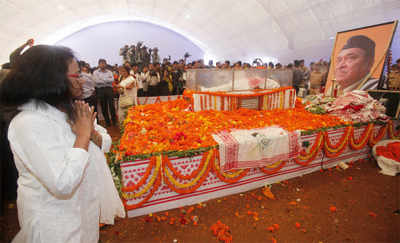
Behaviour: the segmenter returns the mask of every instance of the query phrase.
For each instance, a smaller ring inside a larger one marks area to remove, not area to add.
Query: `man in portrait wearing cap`
[[[364,82],[360,88],[358,88],[369,73],[374,63],[375,51],[375,42],[366,36],[362,35],[356,35],[358,36],[353,36],[347,40],[347,43],[343,47],[339,53],[336,60],[335,77],[336,80],[343,90],[345,92],[349,92],[356,89],[363,90],[376,89],[378,85],[378,79],[373,79],[371,78]]]

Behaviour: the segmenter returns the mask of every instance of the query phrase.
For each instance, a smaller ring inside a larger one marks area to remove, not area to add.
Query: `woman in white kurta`
[[[82,82],[79,78],[79,68],[70,49],[52,46],[34,46],[23,54],[19,63],[10,75],[6,77],[0,88],[0,102],[11,107],[18,105],[17,115],[11,120],[8,131],[8,137],[19,174],[17,204],[19,221],[21,229],[12,242],[24,242],[97,243],[99,238],[98,222],[112,223],[116,215],[124,217],[125,213],[120,199],[113,183],[111,174],[108,168],[104,154],[110,148],[111,140],[105,129],[95,123],[95,114],[92,108],[82,101],[72,102],[72,98],[82,95]],[[20,91],[14,88],[20,86]]]
[[[119,73],[121,80],[117,86],[120,95],[127,95],[132,98],[133,102],[133,105],[137,105],[137,81],[133,76],[129,74],[129,72],[125,66],[121,66],[118,70],[119,70]],[[119,101],[118,110],[118,117],[120,122],[124,122],[126,112],[128,111],[129,107],[122,107]]]

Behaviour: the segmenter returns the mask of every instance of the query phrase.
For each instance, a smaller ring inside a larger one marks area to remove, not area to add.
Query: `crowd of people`
[[[81,69],[81,73],[80,77],[84,80],[83,88],[84,90],[82,98],[88,103],[97,108],[97,104],[101,104],[102,114],[107,126],[113,125],[117,125],[117,120],[121,121],[127,109],[118,104],[118,112],[116,112],[114,102],[122,95],[129,95],[132,100],[132,105],[136,105],[136,97],[177,95],[182,95],[185,84],[185,66],[183,61],[170,63],[166,62],[162,64],[158,63],[151,63],[147,65],[139,65],[135,63],[125,62],[122,66],[114,65],[115,66],[108,65],[105,59],[100,59],[97,67],[91,68],[89,64],[83,61],[79,62]]]
[[[128,94],[134,100],[132,105],[136,105],[136,97],[177,95],[181,95],[185,89],[186,79],[186,70],[191,69],[232,69],[236,70],[247,69],[290,70],[293,72],[293,85],[298,93],[300,88],[306,90],[310,90],[310,93],[320,93],[326,81],[329,64],[328,62],[321,60],[310,65],[310,69],[306,67],[303,60],[294,60],[294,66],[291,62],[283,67],[279,62],[276,65],[271,62],[265,64],[258,62],[251,65],[249,63],[235,62],[232,66],[228,60],[222,64],[218,61],[215,66],[210,61],[209,65],[205,65],[203,60],[194,61],[186,64],[184,59],[170,63],[168,59],[164,59],[163,63],[150,63],[146,65],[134,63],[127,61],[122,66],[114,65],[108,65],[105,59],[100,59],[97,67],[92,67],[84,61],[80,61],[81,77],[84,81],[84,92],[82,98],[88,103],[95,107],[100,104],[103,116],[107,126],[116,125],[118,120],[122,122],[126,109],[118,105],[118,111],[115,110],[114,100],[117,101],[119,96]]]
[[[92,67],[87,63],[83,61],[79,62],[81,72],[80,76],[84,81],[83,87],[84,91],[82,97],[87,103],[95,107],[99,104],[105,121],[106,126],[116,125],[123,120],[124,115],[127,109],[117,105],[119,96],[124,95],[129,95],[133,101],[132,105],[136,105],[136,97],[155,96],[179,95],[184,92],[186,80],[186,70],[191,69],[218,69],[222,70],[229,69],[237,70],[248,69],[281,70],[289,70],[293,72],[292,83],[298,94],[316,94],[323,92],[327,79],[330,63],[321,59],[321,60],[310,63],[310,67],[307,67],[304,60],[294,60],[294,62],[286,65],[279,63],[264,63],[259,59],[255,59],[252,64],[239,61],[232,63],[228,60],[214,63],[210,61],[207,66],[202,59],[186,63],[186,56],[178,61],[170,62],[170,58],[163,58],[161,63],[157,62],[158,58],[149,62],[135,62],[136,58],[126,59],[123,65],[109,65],[105,59],[100,59],[97,67]],[[13,53],[11,65],[18,55],[30,42],[24,44]],[[342,73],[338,71],[338,75]]]
[[[116,65],[109,65],[105,59],[99,59],[98,66],[92,68],[89,64],[82,60],[78,62],[80,70],[79,78],[83,80],[83,92],[80,98],[92,106],[96,108],[100,105],[102,114],[106,126],[116,125],[123,120],[125,114],[127,109],[119,105],[118,98],[122,95],[129,95],[132,99],[132,105],[136,105],[136,97],[154,96],[181,95],[185,89],[186,79],[186,70],[191,69],[202,69],[206,68],[219,69],[232,69],[236,70],[247,69],[289,70],[293,70],[293,84],[297,91],[301,88],[310,88],[316,92],[324,85],[329,64],[322,60],[315,63],[311,63],[311,70],[304,65],[304,60],[295,60],[294,65],[290,63],[284,66],[279,63],[263,63],[259,60],[255,60],[252,65],[239,61],[232,64],[228,60],[224,62],[217,62],[214,66],[212,61],[207,66],[202,59],[186,63],[186,58],[171,62],[169,58],[164,58],[162,63],[156,62],[147,64],[134,62],[126,60],[124,64],[120,66]],[[10,56],[11,62],[3,65],[3,69],[9,69],[14,64],[24,48],[33,45],[33,40],[28,40]]]
[[[237,70],[253,69],[270,70],[287,70],[292,71],[292,85],[301,96],[307,94],[317,94],[323,92],[326,84],[329,70],[330,62],[322,60],[311,62],[308,68],[303,60],[295,60],[291,63],[284,65],[272,62],[264,63],[258,58],[251,63],[239,61],[232,63],[228,60],[215,63],[211,61],[206,65],[202,59],[186,63],[186,59],[189,55],[185,52],[185,57],[177,61],[170,62],[170,58],[163,58],[162,63],[158,62],[157,48],[153,48],[157,57],[144,62],[138,53],[146,48],[140,43],[134,48],[121,48],[122,53],[125,53],[123,65],[109,65],[105,59],[100,59],[96,68],[83,61],[79,61],[80,71],[80,78],[84,80],[82,98],[89,104],[95,107],[100,106],[106,126],[116,125],[121,122],[127,109],[118,105],[118,97],[129,95],[132,99],[132,105],[136,105],[136,97],[178,95],[184,92],[187,77],[187,69],[213,69],[224,70],[228,69]],[[358,69],[354,60],[351,64],[346,57],[355,51],[362,53],[374,52],[372,42],[363,36],[356,36],[348,40],[340,53],[335,70],[336,76],[344,80],[342,85],[346,87],[350,84],[360,82],[358,77],[351,69]],[[10,56],[10,63],[3,65],[3,68],[7,68],[13,64],[20,53],[26,46],[33,45],[33,40],[29,40]],[[366,55],[364,63],[361,54],[359,64],[368,63],[368,57],[373,55]],[[366,76],[363,71],[359,76]],[[128,50],[137,50],[134,53]],[[395,66],[391,70],[396,70]],[[374,85],[378,84],[374,80]],[[371,66],[366,64],[363,66]]]

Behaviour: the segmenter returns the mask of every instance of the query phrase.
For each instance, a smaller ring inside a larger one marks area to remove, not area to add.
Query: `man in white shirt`
[[[139,68],[137,64],[133,64],[131,69],[130,70],[129,74],[136,80],[137,83],[138,81],[140,72],[139,74]]]
[[[95,112],[97,112],[97,102],[95,94],[95,82],[93,78],[93,76],[89,71],[89,67],[84,64],[83,64],[81,68],[81,75],[80,73],[81,79],[85,81],[84,82],[82,86],[83,91],[82,98],[85,102],[94,107]]]
[[[113,73],[109,70],[106,69],[107,63],[105,59],[99,59],[99,68],[93,73],[93,77],[95,81],[96,93],[97,98],[100,102],[103,116],[105,120],[107,126],[111,126],[110,119],[115,127],[117,124],[116,114],[113,100],[114,96],[113,90],[112,88],[112,84],[114,80]]]
[[[138,82],[138,97],[142,97],[147,96],[148,89],[148,85],[150,78],[149,72],[147,66],[144,66],[142,71],[139,75]]]

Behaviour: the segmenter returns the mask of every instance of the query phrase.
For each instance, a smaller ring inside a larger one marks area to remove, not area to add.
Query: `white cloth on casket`
[[[275,81],[276,80],[270,79],[268,78],[266,83],[266,87],[264,88],[269,89],[273,89],[280,88],[280,86],[279,82]]]
[[[215,141],[219,144],[220,162],[220,167],[225,170],[262,167],[281,160],[287,160],[297,155],[300,146],[299,141],[300,131],[290,132],[276,126],[272,126],[270,127],[247,130],[241,130],[223,131],[212,135]]]
[[[8,132],[8,137],[19,174],[18,183],[18,195],[17,202],[19,223],[21,228],[13,241],[18,243],[25,242],[35,243],[52,242],[75,243],[79,242],[92,243],[97,243],[99,236],[99,218],[102,222],[113,223],[114,216],[125,217],[125,212],[123,206],[113,182],[111,173],[106,163],[104,152],[110,150],[111,140],[105,129],[96,124],[95,129],[102,135],[102,149],[90,142],[88,152],[79,148],[73,148],[75,136],[67,122],[66,114],[47,104],[38,106],[32,101],[20,107],[21,112],[11,121]]]

